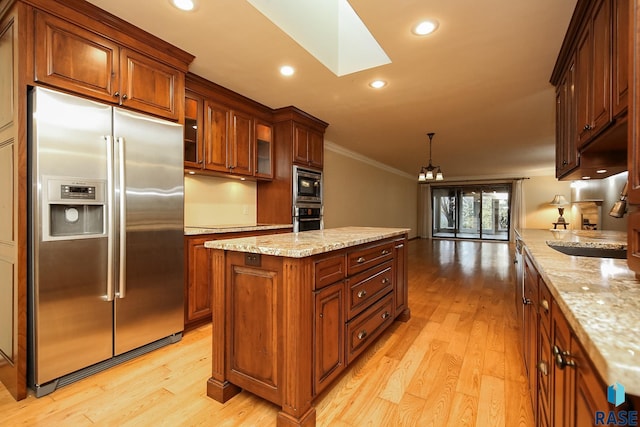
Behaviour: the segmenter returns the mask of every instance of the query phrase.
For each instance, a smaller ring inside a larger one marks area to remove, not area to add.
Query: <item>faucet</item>
[[[615,202],[609,213],[610,216],[617,218],[622,218],[626,212],[627,204],[628,180],[624,186],[620,195],[620,199]]]

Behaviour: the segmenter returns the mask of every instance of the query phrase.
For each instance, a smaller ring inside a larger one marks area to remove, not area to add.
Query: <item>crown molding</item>
[[[324,144],[325,149],[361,162],[385,171],[417,182],[417,176],[412,175],[400,170],[387,165],[356,152],[347,149],[325,139]]]

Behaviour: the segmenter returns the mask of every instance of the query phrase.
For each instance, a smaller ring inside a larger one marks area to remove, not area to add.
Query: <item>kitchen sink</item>
[[[568,255],[579,256],[605,258],[626,259],[627,255],[626,249],[620,248],[615,248],[591,246],[570,246],[562,244],[555,244],[552,242],[546,242],[548,246],[560,252]]]

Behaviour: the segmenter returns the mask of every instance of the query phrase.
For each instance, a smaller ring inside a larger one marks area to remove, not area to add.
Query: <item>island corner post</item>
[[[316,422],[315,397],[325,388],[377,337],[395,320],[407,321],[411,317],[407,302],[407,265],[406,248],[407,232],[398,236],[312,256],[277,256],[210,247],[210,259],[212,287],[212,374],[207,383],[207,395],[222,404],[244,389],[282,407],[277,418],[277,426],[314,426]],[[332,282],[323,289],[334,289],[340,303],[328,306],[337,308],[324,312],[319,302],[319,282]],[[353,262],[362,263],[362,267],[351,266],[357,274],[349,275],[349,255],[357,254]],[[327,331],[318,328],[323,321],[330,332],[319,341],[317,336]],[[396,300],[403,305],[395,312]],[[348,306],[360,304],[363,308],[353,309]],[[317,374],[325,368],[326,375]]]

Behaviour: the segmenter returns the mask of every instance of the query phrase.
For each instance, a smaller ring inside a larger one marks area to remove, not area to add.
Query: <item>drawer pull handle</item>
[[[560,350],[555,344],[553,347],[553,353],[555,357],[555,363],[558,368],[562,370],[567,366],[573,367],[577,366],[576,365],[575,361],[567,359],[572,356],[569,352]]]
[[[543,299],[540,304],[540,305],[548,314],[549,310],[549,302],[545,299]]]
[[[367,331],[365,330],[363,330],[358,333],[357,338],[360,340],[364,339],[367,335]]]
[[[366,261],[367,260],[363,257],[359,257],[357,260],[357,263],[362,263]]]
[[[388,284],[390,281],[390,279],[386,277],[382,279],[381,283],[384,284]]]
[[[381,251],[381,255],[386,255],[390,254],[390,251],[386,249],[385,249]]]
[[[386,319],[390,317],[390,313],[388,311],[384,311],[386,312],[382,313],[381,317],[382,319]]]
[[[366,296],[367,294],[366,290],[362,290],[357,293],[358,298],[362,298]]]

